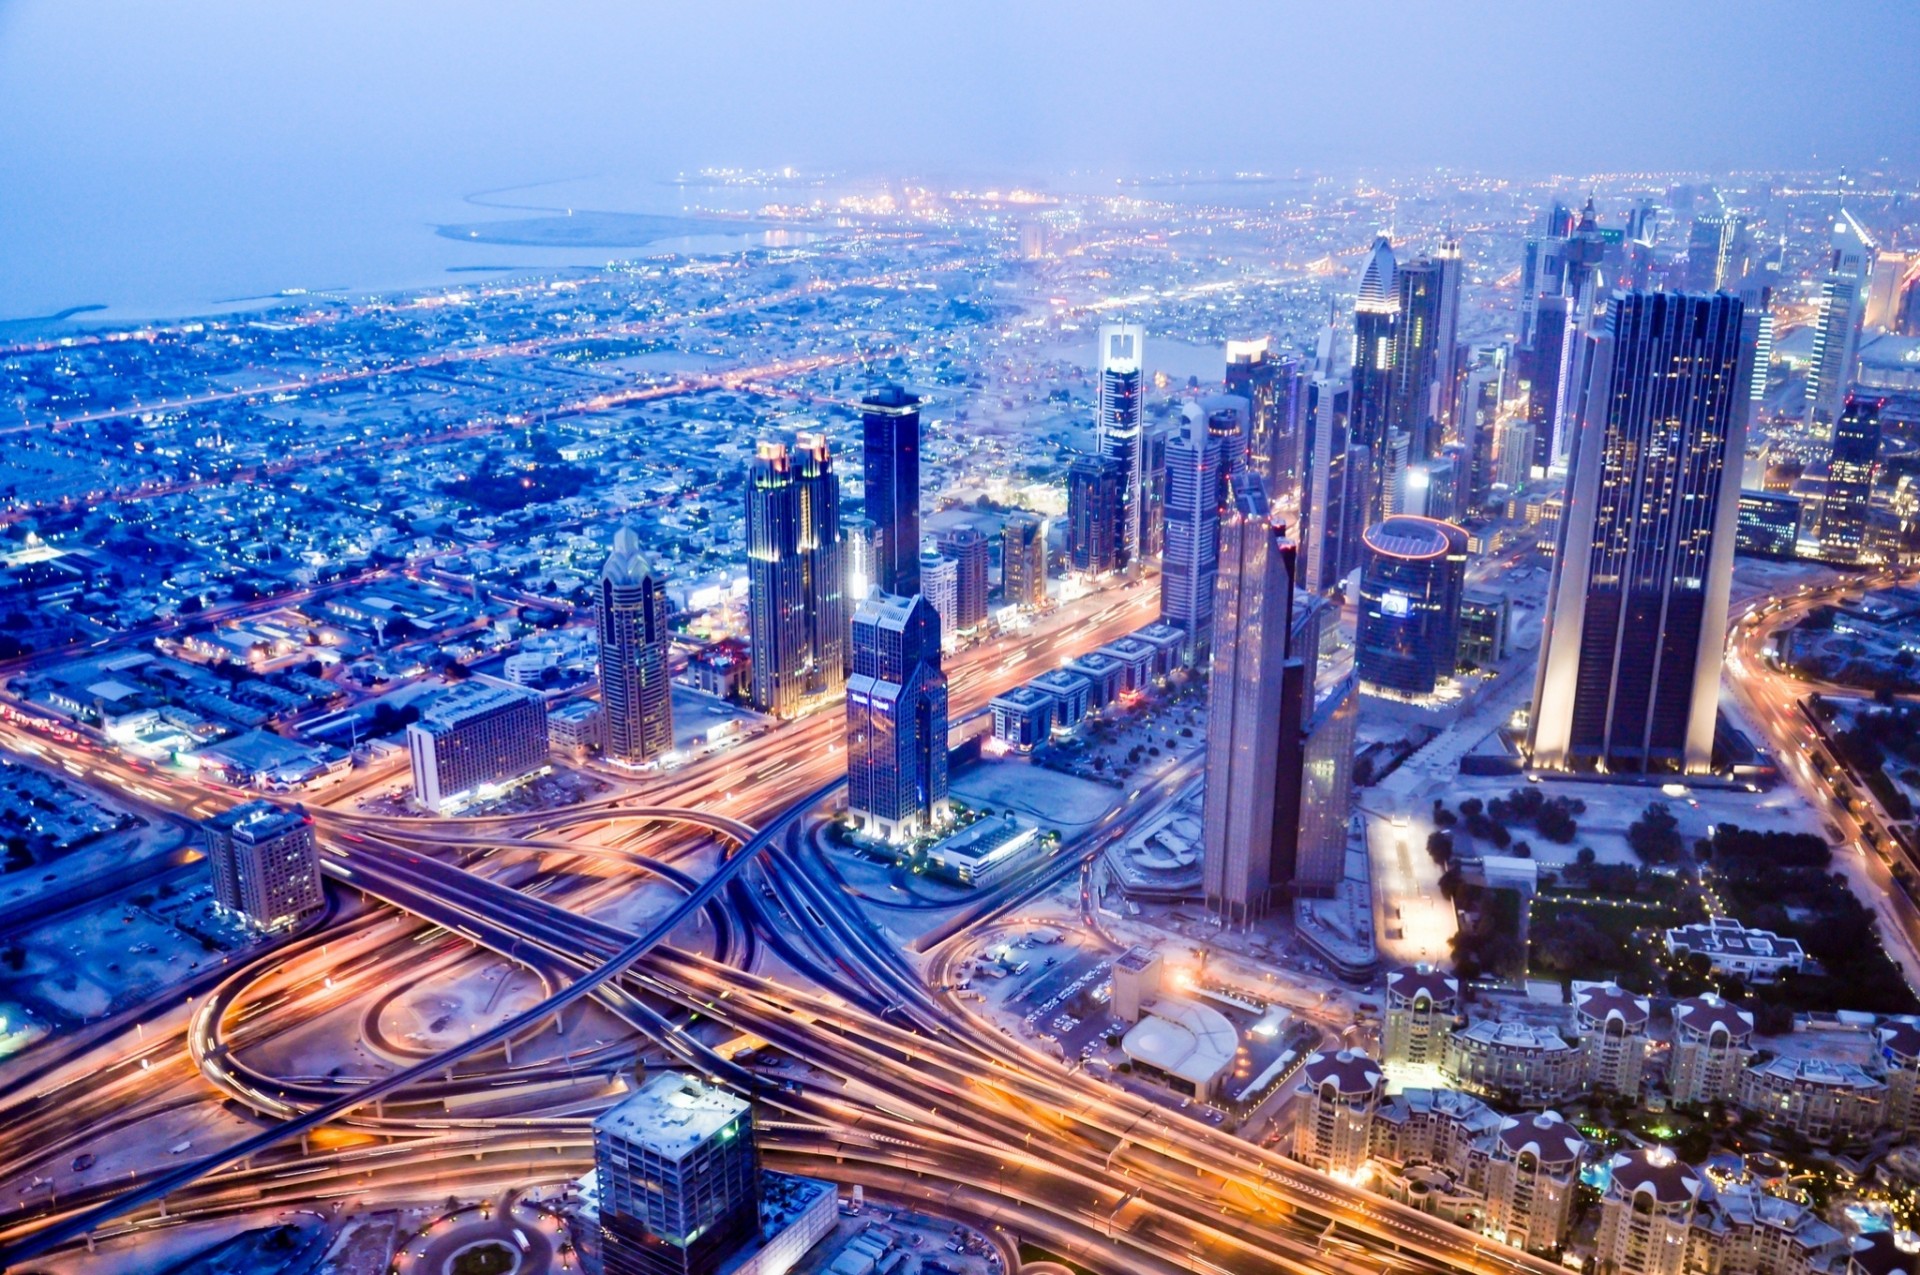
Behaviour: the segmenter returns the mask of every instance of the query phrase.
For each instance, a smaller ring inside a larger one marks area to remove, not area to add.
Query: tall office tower
[[[959,609],[959,565],[956,560],[929,548],[921,554],[920,568],[924,597],[939,618],[939,633],[945,649],[952,650],[957,643],[958,627],[955,622]]]
[[[1885,400],[1848,396],[1831,433],[1828,478],[1817,530],[1822,556],[1837,561],[1859,561],[1865,549],[1881,438],[1879,414]]]
[[[760,1170],[750,1104],[691,1075],[665,1072],[653,1075],[641,1087],[592,1122],[596,1184],[599,1205],[598,1238],[605,1275],[713,1275],[742,1246],[758,1235]]]
[[[1853,376],[1863,322],[1866,284],[1873,267],[1875,244],[1854,216],[1842,209],[1832,230],[1828,272],[1822,285],[1816,322],[1814,348],[1808,373],[1806,407],[1812,421],[1825,424],[1836,420]]]
[[[1173,427],[1164,421],[1143,427],[1142,439],[1143,473],[1142,482],[1140,564],[1157,561],[1163,553],[1162,533],[1166,486],[1166,448],[1174,433]]]
[[[1427,517],[1397,516],[1369,528],[1365,534],[1358,620],[1356,666],[1363,690],[1409,700],[1427,697],[1453,676],[1458,662],[1460,606],[1465,583],[1467,535],[1459,526]]]
[[[1292,889],[1296,897],[1331,897],[1344,877],[1352,792],[1352,773],[1360,702],[1357,679],[1349,673],[1314,703],[1307,703],[1301,750],[1301,797]]]
[[[841,523],[842,545],[846,584],[845,597],[849,605],[862,599],[874,588],[878,569],[876,524],[865,516],[853,515],[843,517]]]
[[[955,611],[951,616],[942,615],[942,623],[950,623],[957,630],[956,635],[972,632],[985,624],[988,612],[990,550],[987,535],[971,525],[962,525],[937,538],[939,553],[955,562],[957,579]]]
[[[927,599],[875,592],[857,606],[852,624],[853,668],[847,687],[847,747],[849,808],[868,835],[892,841],[907,841],[946,822],[948,815],[947,771],[948,689],[941,667],[941,620]]]
[[[285,809],[265,801],[251,801],[213,816],[202,823],[216,902],[222,909],[242,915],[255,928],[270,929],[290,924],[325,907],[320,868],[311,819],[300,807]]]
[[[1238,420],[1228,411],[1213,412],[1205,421],[1198,406],[1189,406],[1183,432],[1167,448],[1167,490],[1161,594],[1161,619],[1186,633],[1186,657],[1191,664],[1201,665],[1209,656],[1219,549],[1219,530],[1222,495],[1228,474],[1223,437],[1211,427],[1214,419],[1224,417],[1238,431]]]
[[[1121,474],[1121,504],[1115,569],[1138,570],[1145,533],[1143,519],[1148,477],[1143,434],[1144,382],[1143,378],[1144,330],[1139,325],[1103,324],[1099,330],[1099,363],[1096,390],[1096,433],[1099,455],[1118,464]]]
[[[1615,296],[1605,328],[1596,334],[1578,399],[1579,445],[1572,463],[1541,646],[1528,748],[1535,766],[1557,769],[1703,772],[1710,766],[1734,547],[1741,462],[1744,453],[1750,352],[1742,348],[1742,305],[1727,294],[1621,293]]]
[[[1772,289],[1768,286],[1749,283],[1739,290],[1743,308],[1743,342],[1752,352],[1752,372],[1749,397],[1753,405],[1749,418],[1759,411],[1768,387],[1774,343],[1774,316],[1771,309]]]
[[[1101,576],[1117,570],[1123,564],[1122,523],[1125,516],[1124,498],[1125,472],[1118,462],[1104,457],[1078,457],[1070,464],[1068,475],[1068,565],[1071,571],[1088,576]]]
[[[1003,600],[1005,604],[1031,610],[1043,607],[1046,601],[1047,524],[1044,518],[1027,511],[1018,511],[1008,516],[1003,526],[1001,554]]]
[[[1562,432],[1560,421],[1562,388],[1568,365],[1569,339],[1573,324],[1574,304],[1568,297],[1541,296],[1537,303],[1533,345],[1527,361],[1529,370],[1528,419],[1534,438],[1533,470],[1543,476],[1554,464],[1556,439]]]
[[[838,694],[844,688],[847,628],[838,505],[838,483],[825,437],[801,433],[792,454],[784,443],[763,440],[749,472],[746,512],[752,666],[752,703],[757,709],[786,719]]]
[[[921,548],[920,515],[920,399],[898,385],[885,385],[863,400],[863,471],[866,513],[874,525],[873,555],[876,568],[867,583],[886,592],[909,595],[919,592],[917,573]]]
[[[1310,512],[1305,528],[1303,577],[1308,591],[1323,596],[1338,587],[1355,562],[1362,504],[1357,486],[1367,459],[1364,450],[1351,443],[1348,414],[1351,393],[1346,380],[1321,376],[1308,384],[1305,458],[1306,494],[1302,502]]]
[[[1863,321],[1865,328],[1889,331],[1896,326],[1903,287],[1920,269],[1920,250],[1897,250],[1882,248],[1876,254],[1868,281]]]
[[[1272,351],[1269,337],[1253,341],[1228,341],[1225,383],[1226,394],[1245,399],[1248,405],[1245,452],[1248,469],[1262,479],[1275,506],[1292,510],[1300,505],[1304,463],[1308,373],[1296,357],[1277,358]]]
[[[1400,266],[1395,274],[1398,316],[1392,357],[1389,426],[1408,435],[1416,462],[1433,456],[1442,442],[1437,410],[1441,375],[1439,337],[1442,324],[1445,264],[1424,254]]]
[[[1464,352],[1458,341],[1459,319],[1463,258],[1458,240],[1448,237],[1433,254],[1432,259],[1440,273],[1440,293],[1437,311],[1435,345],[1435,381],[1437,389],[1432,413],[1441,426],[1443,434],[1450,436],[1454,433],[1460,379],[1463,374],[1462,359]]]
[[[1203,885],[1209,908],[1226,924],[1244,924],[1265,914],[1275,899],[1295,889],[1299,863],[1307,717],[1312,708],[1318,624],[1295,622],[1295,550],[1283,527],[1274,524],[1262,484],[1251,477],[1223,517],[1208,703],[1207,779],[1203,809]]]
[[[1424,481],[1424,468],[1416,470],[1413,465],[1412,440],[1405,431],[1390,428],[1382,445],[1376,449],[1376,462],[1382,493],[1380,504],[1383,518],[1408,510],[1409,502],[1415,498],[1412,488],[1414,483]],[[1424,492],[1417,496],[1424,508]]]
[[[1495,483],[1505,488],[1504,495],[1511,498],[1521,492],[1528,482],[1535,458],[1534,436],[1532,426],[1525,416],[1513,415],[1499,418],[1496,428],[1495,463]]]
[[[435,700],[407,730],[415,802],[432,812],[445,813],[490,790],[502,787],[547,766],[549,759],[548,726],[542,697],[508,684],[475,678],[459,683]]]
[[[1520,286],[1520,319],[1518,345],[1524,349],[1532,348],[1536,331],[1537,306],[1540,297],[1563,295],[1565,290],[1565,245],[1574,225],[1573,214],[1556,199],[1545,212],[1540,232],[1526,240],[1523,250]]]
[[[1509,346],[1501,345],[1473,347],[1458,403],[1454,432],[1469,458],[1469,470],[1464,488],[1468,506],[1476,510],[1486,505],[1497,477],[1497,425],[1502,413],[1504,389],[1509,371]]]
[[[1753,241],[1744,219],[1739,213],[1722,208],[1716,212],[1696,217],[1693,223],[1687,251],[1687,276],[1689,289],[1699,292],[1738,291],[1752,264]]]
[[[1601,294],[1605,295],[1607,289],[1602,267],[1608,251],[1610,236],[1599,228],[1593,198],[1589,196],[1576,223],[1566,238],[1564,295],[1579,299],[1590,283],[1597,284]]]
[[[1354,495],[1363,499],[1363,521],[1375,521],[1388,496],[1383,472],[1387,434],[1392,421],[1393,364],[1399,315],[1395,260],[1387,236],[1378,236],[1361,270],[1357,285],[1348,432],[1354,443],[1369,450],[1369,463]]]
[[[665,582],[641,553],[638,535],[629,524],[617,530],[612,549],[600,576],[596,617],[607,757],[628,764],[647,762],[672,750],[674,741],[669,660],[671,637]]]

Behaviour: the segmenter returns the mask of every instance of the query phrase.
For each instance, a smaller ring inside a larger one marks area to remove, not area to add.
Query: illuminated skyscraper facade
[[[1379,519],[1390,497],[1385,469],[1388,435],[1393,423],[1393,377],[1399,315],[1395,259],[1388,238],[1379,236],[1370,251],[1358,278],[1354,320],[1354,348],[1351,371],[1348,427],[1353,443],[1366,449],[1368,462],[1353,493],[1363,501],[1362,524]]]
[[[1070,463],[1068,474],[1068,567],[1076,573],[1091,576],[1105,575],[1119,569],[1123,562],[1122,524],[1126,514],[1124,499],[1125,472],[1119,462],[1107,458],[1082,456]]]
[[[908,598],[877,592],[857,604],[852,625],[853,671],[847,685],[847,744],[849,808],[868,834],[893,841],[910,839],[946,822],[948,809],[947,773],[948,689],[941,667],[941,620],[925,597]]]
[[[1807,410],[1811,420],[1827,424],[1837,419],[1854,373],[1865,310],[1867,284],[1874,266],[1875,242],[1852,214],[1842,210],[1833,226],[1827,274],[1822,284],[1815,326],[1815,342],[1807,379]]]
[[[1010,514],[1003,525],[1001,557],[1002,569],[1002,595],[1005,605],[1036,611],[1046,604],[1047,521],[1039,515],[1024,510]]]
[[[908,595],[919,592],[918,565],[921,546],[919,501],[920,434],[919,399],[898,385],[886,385],[862,401],[863,437],[863,475],[867,516],[874,526],[873,557],[875,568],[868,583],[887,592]]]
[[[1356,655],[1357,673],[1365,689],[1406,699],[1428,696],[1453,676],[1458,660],[1460,603],[1465,582],[1467,535],[1459,526],[1430,518],[1402,515],[1372,526],[1364,534]]]
[[[1748,406],[1749,351],[1743,347],[1742,303],[1726,294],[1615,293],[1604,328],[1593,336],[1578,397],[1579,425],[1544,628],[1528,747],[1534,765],[1557,769],[1703,772],[1710,766],[1736,529],[1739,484]]]
[[[1849,396],[1832,429],[1827,483],[1817,531],[1822,557],[1847,563],[1860,560],[1865,550],[1881,440],[1879,414],[1884,400]]]
[[[1186,633],[1188,658],[1196,663],[1207,659],[1210,644],[1219,548],[1219,532],[1223,487],[1228,475],[1224,444],[1229,441],[1210,427],[1213,417],[1204,418],[1197,406],[1185,419],[1185,431],[1167,447],[1167,495],[1164,508],[1165,546],[1161,584],[1161,619]],[[1237,432],[1237,417],[1223,410],[1214,414]]]
[[[845,577],[840,538],[838,485],[827,440],[821,435],[799,434],[792,452],[781,442],[762,442],[750,468],[746,504],[753,703],[761,712],[790,718],[831,698],[844,690],[847,660],[847,614],[844,601]]]
[[[1099,454],[1117,465],[1120,472],[1120,502],[1119,533],[1116,548],[1116,569],[1137,569],[1146,537],[1144,518],[1147,495],[1148,468],[1143,427],[1144,387],[1144,329],[1135,324],[1107,324],[1099,329],[1099,355],[1096,388],[1096,435]]]
[[[596,621],[606,754],[610,759],[631,765],[650,761],[672,750],[674,740],[669,660],[671,637],[665,582],[641,553],[637,532],[624,524],[616,533],[611,553],[601,572],[597,596]]]

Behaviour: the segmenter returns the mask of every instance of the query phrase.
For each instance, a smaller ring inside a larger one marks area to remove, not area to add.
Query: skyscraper
[[[1572,300],[1561,295],[1543,295],[1537,300],[1533,344],[1524,362],[1530,378],[1528,396],[1528,421],[1533,433],[1532,469],[1543,475],[1553,466],[1556,456],[1556,439],[1564,433],[1560,421],[1562,386],[1568,363],[1567,355],[1574,310]]]
[[[759,1231],[760,1172],[751,1108],[745,1100],[691,1076],[663,1071],[593,1121],[595,1177],[599,1204],[598,1245],[605,1275],[710,1275]]]
[[[847,686],[847,746],[849,807],[868,834],[892,841],[909,840],[945,822],[948,808],[947,780],[948,691],[941,667],[941,623],[931,604],[923,597],[908,598],[876,592],[856,606],[852,629],[854,669]]]
[[[1096,391],[1096,437],[1100,455],[1117,463],[1121,474],[1121,499],[1116,569],[1137,569],[1144,538],[1143,515],[1146,498],[1147,469],[1143,433],[1143,378],[1144,330],[1138,325],[1121,323],[1102,325],[1099,331],[1099,364]]]
[[[1463,258],[1458,241],[1449,237],[1431,256],[1440,273],[1439,298],[1435,314],[1436,333],[1434,343],[1435,378],[1436,389],[1433,412],[1443,435],[1454,437],[1462,352],[1458,337]]]
[[[953,626],[956,636],[980,629],[987,622],[990,554],[987,536],[970,524],[952,529],[937,539],[940,554],[956,563],[956,602],[953,616],[942,615],[942,622]]]
[[[876,568],[868,583],[887,592],[908,595],[919,593],[918,566],[921,543],[919,503],[920,489],[920,399],[898,385],[884,385],[863,400],[863,474],[867,515],[875,526],[874,557]]]
[[[240,915],[256,928],[269,929],[290,924],[326,906],[312,820],[299,806],[288,810],[265,801],[251,801],[213,816],[202,823],[217,905]]]
[[[1304,557],[1302,576],[1307,589],[1321,596],[1335,589],[1357,562],[1357,545],[1364,503],[1359,488],[1367,458],[1365,449],[1352,443],[1349,425],[1350,390],[1347,381],[1319,375],[1308,384],[1305,434]]]
[[[821,435],[800,434],[792,454],[784,443],[763,441],[750,468],[746,505],[754,707],[777,716],[791,717],[839,693],[845,685],[847,627],[838,507],[838,483],[827,442]]]
[[[1710,765],[1736,528],[1737,500],[1748,405],[1749,352],[1742,348],[1742,305],[1726,294],[1616,293],[1604,328],[1594,336],[1578,398],[1579,426],[1546,613],[1528,746],[1534,765],[1546,768],[1701,772]]]
[[[1368,466],[1351,498],[1356,495],[1363,501],[1362,522],[1372,522],[1380,517],[1388,499],[1384,468],[1386,439],[1393,422],[1393,364],[1399,315],[1395,259],[1388,238],[1379,235],[1362,266],[1357,285],[1348,431],[1354,443],[1368,450]]]
[[[1439,357],[1444,297],[1444,263],[1424,254],[1398,267],[1395,273],[1397,319],[1390,373],[1389,426],[1409,436],[1414,464],[1435,454],[1442,439],[1437,417],[1441,370]]]
[[[873,521],[863,516],[844,516],[841,521],[843,559],[846,582],[845,596],[849,606],[864,597],[874,588],[878,570],[878,531]]]
[[[1817,533],[1823,558],[1849,562],[1860,560],[1865,548],[1881,439],[1879,414],[1884,401],[1849,395],[1831,433],[1827,486],[1821,506]]]
[[[629,524],[617,530],[612,549],[600,576],[596,613],[601,691],[605,724],[606,756],[627,765],[647,762],[671,750],[674,742],[669,661],[671,635],[668,625],[669,608],[664,582],[641,553],[638,535]]]
[[[1460,604],[1466,578],[1467,536],[1458,526],[1426,517],[1396,516],[1367,529],[1364,536],[1355,666],[1363,686],[1371,692],[1411,698],[1431,695],[1442,682],[1452,677],[1457,666]]]
[[[1098,577],[1118,569],[1122,563],[1122,522],[1125,516],[1123,497],[1125,473],[1118,462],[1102,457],[1078,457],[1071,463],[1068,473],[1068,567],[1076,573]]]
[[[1161,619],[1187,634],[1187,658],[1196,665],[1208,660],[1219,549],[1219,518],[1227,473],[1222,436],[1212,426],[1215,419],[1223,418],[1237,438],[1238,422],[1233,413],[1222,408],[1209,416],[1197,405],[1189,405],[1182,432],[1167,448],[1167,496],[1164,509],[1165,543],[1161,587]]]
[[[1307,636],[1318,626],[1295,624],[1294,549],[1283,528],[1273,523],[1263,486],[1250,477],[1223,517],[1208,703],[1207,776],[1203,810],[1203,886],[1209,908],[1226,924],[1243,924],[1264,915],[1276,898],[1294,886],[1301,821],[1306,716],[1312,707],[1315,650]]]
[[[1807,379],[1807,408],[1811,421],[1828,424],[1837,418],[1854,372],[1864,315],[1866,286],[1873,270],[1875,242],[1852,214],[1842,209],[1832,229],[1828,272],[1822,284],[1815,330],[1814,348]]]
[[[1002,596],[1005,604],[1031,610],[1043,607],[1046,601],[1047,522],[1043,517],[1026,511],[1018,511],[1008,516],[1003,527],[1001,556],[1002,570]]]
[[[955,621],[959,610],[959,565],[957,561],[930,547],[921,554],[920,571],[925,598],[939,619],[939,631],[944,649],[952,650],[957,642],[958,627]]]

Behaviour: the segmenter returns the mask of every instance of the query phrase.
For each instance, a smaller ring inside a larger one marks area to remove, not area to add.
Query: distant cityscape
[[[1594,1271],[1598,1275],[1892,1275],[1920,1267],[1920,191],[1882,171],[1250,182],[1244,198],[1140,181],[1103,196],[885,182],[857,192],[789,171],[703,175],[730,200],[674,221],[676,237],[738,225],[740,191],[812,189],[806,204],[767,200],[746,240],[392,295],[300,294],[205,318],[126,325],[68,317],[8,327],[0,351],[0,1260],[6,1271],[703,1275]]]

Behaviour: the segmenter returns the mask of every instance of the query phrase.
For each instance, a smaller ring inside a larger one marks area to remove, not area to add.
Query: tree
[[[1628,845],[1642,861],[1654,864],[1670,863],[1678,858],[1683,848],[1683,841],[1678,831],[1678,820],[1667,803],[1655,801],[1649,804],[1641,818],[1628,827],[1627,834]]]
[[[1596,862],[1596,853],[1591,846],[1581,846],[1576,854],[1576,863],[1583,867],[1590,867]]]
[[[1450,834],[1442,830],[1435,830],[1429,834],[1426,845],[1427,851],[1436,864],[1444,866],[1450,864],[1454,851],[1454,843]]]

